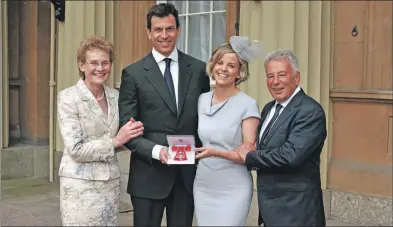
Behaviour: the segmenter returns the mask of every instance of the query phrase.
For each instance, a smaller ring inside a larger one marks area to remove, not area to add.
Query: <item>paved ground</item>
[[[1,216],[0,226],[61,226],[59,208],[59,192],[57,184],[49,184],[46,180],[36,179],[21,179],[16,180],[7,180],[1,181],[2,187]],[[132,212],[128,213],[120,213],[120,226],[132,226]],[[252,208],[250,214],[248,221],[248,225],[252,226],[256,226],[257,210]],[[356,226],[332,220],[328,220],[328,226]],[[256,205],[254,200],[253,206],[255,209]],[[165,222],[163,219],[163,226]]]

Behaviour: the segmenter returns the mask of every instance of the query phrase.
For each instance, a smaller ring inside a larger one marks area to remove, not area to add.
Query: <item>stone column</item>
[[[23,1],[19,3],[19,29],[24,32],[19,35],[19,56],[18,63],[19,65],[18,72],[20,80],[19,107],[19,121],[21,129],[21,139],[30,144],[39,145],[48,143],[49,120],[48,122],[49,114],[49,62],[50,52],[49,48],[50,38],[50,2],[46,1]]]
[[[19,17],[20,19],[19,6],[22,1],[9,1],[7,8],[9,12],[13,12],[8,15],[8,21],[7,23],[9,28],[8,35],[8,40],[9,72],[9,117],[10,115],[9,124],[9,139],[11,144],[16,143],[20,140],[20,136],[19,113],[20,80],[19,67],[19,34],[21,34],[19,27]]]
[[[7,10],[6,12],[7,5],[7,1],[2,1],[0,4],[1,7],[0,12],[1,14],[0,19],[0,23],[1,29],[0,27],[1,36],[0,34],[1,56],[0,63],[2,66],[0,71],[1,75],[2,75],[0,79],[1,88],[0,95],[1,93],[0,100],[0,126],[1,124],[0,131],[0,148],[8,147],[8,88],[8,66],[8,51],[8,46],[7,42],[8,38],[7,31]]]
[[[3,129],[2,118],[3,120],[2,111],[3,107],[2,96],[3,96],[1,93],[0,104],[0,131],[1,133]],[[2,1],[0,4],[0,26],[1,24],[0,33],[0,37],[3,37],[2,32]],[[2,136],[0,136],[0,149],[2,149],[3,145]],[[0,40],[0,51],[1,55],[3,51],[2,43],[2,40]],[[0,88],[3,88],[3,83],[2,83],[3,78],[1,76],[0,81]],[[1,152],[0,154],[0,179],[1,177]],[[0,61],[0,71],[2,74],[2,61]]]
[[[3,109],[3,102],[2,97],[3,99],[3,95],[1,92],[3,91],[3,79],[4,78],[0,77],[0,86],[1,90],[0,95],[1,93],[0,103],[0,132],[4,131],[3,130],[3,113],[2,115]],[[2,39],[3,35],[2,30],[3,29],[2,6],[3,2],[0,2],[0,38],[1,36],[0,43],[0,52],[1,56],[3,52]],[[0,139],[0,200],[2,200],[2,193],[1,174],[1,156],[3,145],[3,137],[1,134]],[[1,61],[0,59],[0,70],[2,76],[3,74],[2,59]]]

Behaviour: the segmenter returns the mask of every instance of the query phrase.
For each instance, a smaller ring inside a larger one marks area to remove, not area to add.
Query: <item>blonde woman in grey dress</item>
[[[251,203],[253,192],[253,183],[250,171],[243,165],[235,149],[243,143],[255,144],[257,128],[260,120],[259,108],[256,101],[238,88],[239,83],[246,81],[249,75],[248,70],[247,56],[237,50],[237,41],[241,41],[240,44],[248,45],[248,39],[244,41],[244,37],[231,37],[230,42],[219,47],[214,53],[207,65],[207,72],[215,81],[216,85],[215,90],[201,95],[198,104],[198,114],[199,120],[198,131],[203,147],[197,149],[197,158],[200,159],[194,183],[194,197],[196,221],[199,226],[245,226]],[[255,52],[260,48],[256,45]]]
[[[60,185],[60,205],[61,219],[63,226],[118,226],[118,218],[120,187],[120,171],[116,154],[125,142],[142,134],[143,126],[141,122],[136,122],[132,119],[119,130],[118,101],[118,91],[109,87],[104,84],[109,77],[113,60],[113,51],[112,44],[101,37],[93,36],[82,41],[77,53],[78,66],[81,78],[76,85],[62,90],[58,96],[58,121],[64,145],[63,156],[59,167]]]

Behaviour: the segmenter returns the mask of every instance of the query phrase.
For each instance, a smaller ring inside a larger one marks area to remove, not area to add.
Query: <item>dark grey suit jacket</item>
[[[151,53],[137,62],[130,65],[123,69],[122,74],[119,98],[119,111],[120,127],[124,125],[131,117],[144,124],[144,132],[143,136],[131,140],[124,145],[132,151],[131,157],[129,178],[127,191],[132,195],[143,198],[156,199],[162,199],[168,196],[173,186],[176,174],[176,167],[162,164],[161,162],[152,158],[152,149],[156,144],[167,146],[167,135],[194,135],[197,142],[197,147],[201,145],[197,132],[198,122],[197,102],[200,94],[210,90],[209,79],[206,74],[205,63],[179,51],[178,53],[179,59],[178,111],[176,111],[171,99],[162,74],[152,54]],[[196,167],[195,165],[185,165],[180,167],[182,178],[185,184],[187,190],[192,196],[192,190]]]
[[[257,150],[249,152],[246,157],[246,164],[249,169],[257,169],[257,177],[258,199],[260,213],[266,226],[326,226],[323,204],[320,177],[320,155],[327,135],[326,126],[326,119],[324,111],[320,104],[300,90],[293,98],[281,113],[268,134],[265,142],[261,147],[258,140]],[[258,129],[258,139],[260,129],[270,110],[274,105],[276,101],[272,101],[265,106],[261,114],[261,122]]]

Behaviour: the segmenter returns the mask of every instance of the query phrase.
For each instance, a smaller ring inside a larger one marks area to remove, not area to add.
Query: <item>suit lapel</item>
[[[179,64],[178,62],[179,67],[178,90],[178,117],[179,117],[183,108],[184,103],[192,76],[193,75],[191,69],[191,63],[187,61],[186,60],[184,55],[182,52],[178,51],[179,59]]]
[[[271,102],[267,104],[265,108],[263,110],[261,114],[261,118],[260,122],[258,126],[257,135],[257,144],[259,147],[260,137],[260,132],[262,127],[262,123],[263,124],[271,109],[274,105],[275,101],[271,101]]]
[[[273,125],[271,129],[266,137],[266,141],[269,141],[270,139],[274,134],[276,130],[294,111],[301,102],[305,94],[302,89],[292,98],[292,99],[284,109],[277,119],[275,123]]]
[[[144,63],[144,69],[143,67],[144,72],[143,74],[156,90],[162,98],[170,110],[175,114],[176,114],[175,106],[173,105],[168,89],[166,85],[162,74],[158,66],[158,65],[153,56],[151,52],[150,54],[146,59]]]
[[[79,93],[82,100],[88,109],[94,113],[103,123],[107,124],[107,120],[105,115],[94,96],[85,84],[83,80],[79,80],[76,86],[77,88],[78,93]]]

